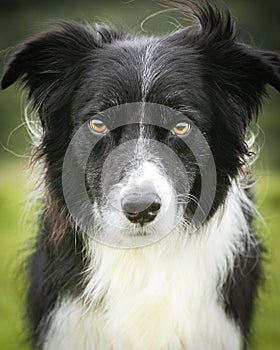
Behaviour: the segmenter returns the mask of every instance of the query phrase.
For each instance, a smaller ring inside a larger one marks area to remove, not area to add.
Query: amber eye
[[[185,122],[181,122],[177,124],[176,125],[172,130],[172,133],[176,135],[181,136],[186,135],[190,130],[191,129],[191,125],[189,123]]]
[[[100,120],[98,119],[92,119],[89,123],[90,129],[96,133],[101,134],[103,134],[107,132],[108,130],[108,128],[106,124]]]

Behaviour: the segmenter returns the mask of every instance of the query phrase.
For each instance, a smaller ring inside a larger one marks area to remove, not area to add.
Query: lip
[[[136,231],[135,233],[130,231],[128,234],[128,236],[133,237],[145,237],[150,236],[153,234],[150,232],[144,231],[140,232],[142,231]]]

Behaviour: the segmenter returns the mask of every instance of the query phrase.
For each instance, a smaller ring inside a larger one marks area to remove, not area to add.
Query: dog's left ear
[[[242,121],[242,127],[246,130],[250,124],[254,116],[257,116],[262,108],[263,100],[266,95],[266,86],[270,85],[280,92],[280,55],[274,52],[259,50],[253,47],[239,43],[234,40],[227,43],[223,43],[215,45],[205,54],[211,57],[209,80],[215,85],[211,87],[213,96],[218,96],[218,103],[227,115],[237,116],[236,120]]]
[[[211,64],[218,64],[217,73],[212,70],[212,77],[219,87],[229,101],[233,101],[233,104],[241,107],[240,114],[244,119],[244,124],[249,125],[253,115],[257,115],[263,103],[263,98],[266,94],[266,86],[270,85],[280,92],[280,55],[275,52],[260,50],[247,45],[241,44],[236,42],[232,42],[225,48],[217,49],[216,53],[217,55]]]
[[[280,54],[274,52],[264,51],[254,50],[253,49],[255,58],[259,60],[259,69],[260,67],[259,74],[263,80],[272,86],[277,90],[280,92]]]
[[[211,93],[212,101],[221,112],[226,115],[237,115],[239,120],[242,121],[245,127],[250,123],[252,116],[257,114],[262,104],[263,97],[265,94],[265,89],[268,84],[280,91],[280,55],[277,53],[259,50],[247,45],[242,44],[237,41],[237,32],[235,24],[230,12],[226,7],[223,11],[208,0],[159,0],[165,7],[171,7],[171,10],[182,14],[195,20],[197,25],[180,30],[169,36],[168,40],[178,45],[189,47],[197,57],[197,61],[202,64],[203,74],[206,87]]]
[[[224,71],[228,70],[232,75],[232,82],[238,83],[239,80],[241,84],[245,84],[248,92],[249,92],[262,87],[267,84],[269,84],[277,90],[280,91],[280,53],[256,49],[247,45],[233,42],[224,52],[220,51],[221,56],[228,54],[228,56],[225,61]]]

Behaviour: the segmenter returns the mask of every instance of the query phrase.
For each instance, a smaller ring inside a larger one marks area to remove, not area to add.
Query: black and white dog
[[[34,349],[55,350],[129,349],[150,350],[180,349],[197,350],[245,350],[248,346],[256,290],[262,276],[261,259],[263,248],[253,229],[255,211],[246,181],[251,153],[245,137],[253,117],[260,110],[267,83],[280,91],[280,59],[276,53],[259,50],[238,42],[235,26],[228,10],[220,10],[206,0],[161,0],[162,5],[195,20],[195,24],[162,36],[136,35],[104,25],[87,26],[63,22],[58,29],[46,32],[22,44],[11,60],[3,77],[2,88],[6,88],[19,80],[29,92],[29,98],[41,119],[42,137],[34,158],[43,164],[44,190],[40,231],[29,265],[29,290],[27,300],[27,312]]]

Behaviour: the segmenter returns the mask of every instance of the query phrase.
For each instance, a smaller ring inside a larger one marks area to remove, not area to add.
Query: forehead
[[[118,105],[137,102],[150,102],[164,105],[179,109],[186,106],[194,110],[202,105],[205,100],[205,94],[203,90],[203,78],[201,73],[199,56],[191,48],[173,45],[162,38],[136,38],[107,45],[93,53],[85,69],[77,99],[81,104],[83,108],[89,108],[97,112]]]

